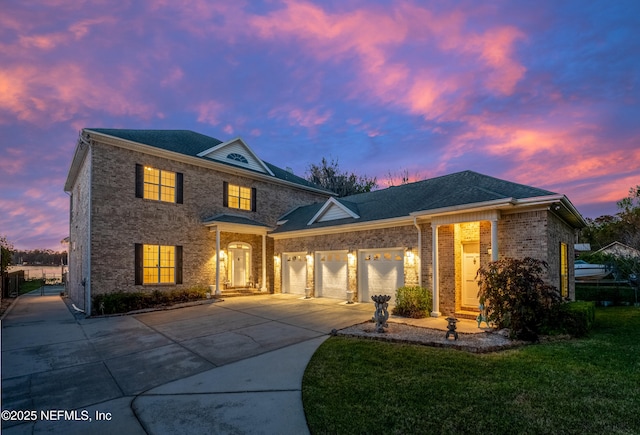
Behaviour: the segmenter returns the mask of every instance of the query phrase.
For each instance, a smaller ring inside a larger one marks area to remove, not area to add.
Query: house
[[[599,253],[608,254],[616,257],[633,258],[640,258],[640,251],[634,248],[620,242],[616,241],[596,251],[595,253]]]
[[[550,265],[545,279],[572,299],[574,294],[573,267],[575,232],[586,224],[580,214],[564,195],[468,171],[342,198],[262,159],[240,138],[224,142],[188,130],[127,130],[94,128],[81,130],[64,190],[70,194],[69,295],[79,307],[91,313],[91,295],[116,291],[132,292],[209,286],[219,293],[227,287],[255,287],[263,291],[345,299],[350,291],[359,302],[369,302],[371,294],[393,294],[402,285],[422,285],[434,290],[434,316],[478,311],[476,271],[482,265],[499,258],[528,256],[544,260]]]

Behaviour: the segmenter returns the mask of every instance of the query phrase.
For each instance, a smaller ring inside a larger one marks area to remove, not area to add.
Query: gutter
[[[328,197],[335,196],[337,194],[325,190],[306,186],[254,171],[227,165],[211,160],[207,160],[202,157],[196,157],[128,140],[100,133],[89,129],[85,129],[86,132],[101,137],[102,140],[106,139],[105,143],[116,146],[177,161],[184,163],[207,168],[234,175],[238,175],[263,181],[285,185],[300,190],[323,194]]]

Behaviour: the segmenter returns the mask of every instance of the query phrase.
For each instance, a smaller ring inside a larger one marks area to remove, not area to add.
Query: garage
[[[348,286],[348,252],[346,251],[333,251],[317,252],[315,265],[316,269],[316,295],[319,297],[327,297],[341,299],[345,299]]]
[[[396,249],[385,249],[360,251],[359,255],[360,287],[360,301],[365,302],[371,302],[371,296],[374,295],[386,294],[391,296],[390,304],[395,304],[395,294],[398,287],[404,286],[404,252],[402,248]]]
[[[307,270],[306,253],[283,253],[282,257],[283,265],[283,284],[282,289],[283,293],[287,293],[305,295],[305,289],[307,285]]]

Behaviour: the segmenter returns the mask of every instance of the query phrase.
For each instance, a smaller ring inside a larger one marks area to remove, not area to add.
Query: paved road
[[[53,295],[42,296],[37,292],[21,296],[2,322],[2,411],[36,411],[37,422],[2,421],[3,434],[48,433],[136,434],[191,433],[308,433],[301,401],[301,379],[308,360],[330,331],[369,320],[374,312],[371,304],[348,304],[332,299],[304,299],[290,295],[269,295],[227,299],[223,301],[185,308],[125,316],[86,319],[73,315],[54,288]]]

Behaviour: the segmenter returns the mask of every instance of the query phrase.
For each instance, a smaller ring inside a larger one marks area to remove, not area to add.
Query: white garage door
[[[348,286],[347,274],[348,268],[348,255],[347,251],[329,251],[325,252],[318,252],[316,255],[316,282],[317,296],[341,299],[345,299]]]
[[[287,293],[305,295],[307,272],[306,253],[283,253],[282,257],[283,267],[283,293]]]
[[[373,250],[361,251],[359,257],[359,269],[361,273],[360,288],[361,302],[371,302],[371,296],[383,294],[391,296],[390,304],[395,304],[395,294],[398,287],[404,286],[404,253],[402,249],[389,249],[385,250]]]

